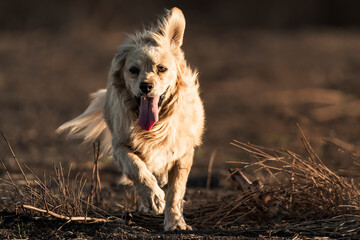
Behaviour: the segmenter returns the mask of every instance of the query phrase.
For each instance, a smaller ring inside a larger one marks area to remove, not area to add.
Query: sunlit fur
[[[197,73],[187,65],[181,48],[185,26],[185,19],[180,9],[174,8],[168,12],[154,25],[132,36],[121,46],[119,51],[113,59],[106,90],[100,90],[92,95],[92,103],[83,114],[59,127],[58,132],[67,130],[70,134],[88,141],[102,139],[102,147],[104,153],[112,151],[114,160],[122,170],[125,179],[132,183],[140,199],[140,211],[162,213],[165,207],[164,230],[191,229],[185,222],[182,213],[182,204],[188,176],[193,160],[194,148],[200,145],[204,126],[204,112],[202,102],[199,96]],[[139,84],[142,81],[150,82],[155,85],[149,96],[159,96],[165,93],[165,99],[160,109],[158,122],[148,131],[144,130],[138,125],[139,107],[134,97],[140,95]],[[137,74],[133,74],[128,70],[134,66],[138,67],[141,71]],[[158,65],[168,68],[165,72],[157,72]],[[166,196],[161,188],[168,183]],[[112,139],[112,149],[109,140]]]

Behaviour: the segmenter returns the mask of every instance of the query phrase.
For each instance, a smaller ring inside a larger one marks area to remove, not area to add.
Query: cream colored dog
[[[182,230],[191,229],[184,221],[182,208],[187,179],[193,162],[194,148],[200,144],[204,126],[204,114],[203,105],[199,95],[197,73],[188,66],[184,58],[184,54],[181,48],[185,26],[185,19],[180,9],[173,8],[153,26],[130,37],[113,59],[106,89],[100,90],[92,95],[92,102],[88,108],[83,114],[59,127],[58,132],[68,131],[70,135],[89,141],[101,140],[103,152],[112,152],[115,162],[121,167],[124,179],[128,179],[133,184],[140,199],[139,210],[146,212],[154,212],[159,215],[165,210],[164,227],[165,231],[178,229]],[[168,183],[166,196],[161,188]]]

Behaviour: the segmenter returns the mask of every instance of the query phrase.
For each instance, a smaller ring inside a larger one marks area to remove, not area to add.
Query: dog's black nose
[[[139,87],[142,92],[146,94],[150,92],[151,92],[152,88],[154,87],[153,83],[141,82],[139,86]]]

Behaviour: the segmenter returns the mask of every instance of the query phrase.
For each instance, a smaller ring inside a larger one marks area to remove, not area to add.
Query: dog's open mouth
[[[145,130],[149,131],[152,127],[158,120],[159,116],[159,109],[161,106],[165,98],[166,90],[165,93],[160,96],[151,97],[143,96],[135,97],[136,100],[139,106],[139,118],[138,122],[139,126]]]
[[[166,91],[165,93],[161,95],[158,103],[158,107],[160,108],[162,104],[164,99],[165,99],[165,97]],[[135,96],[136,101],[139,107],[141,104],[141,97],[143,96]]]

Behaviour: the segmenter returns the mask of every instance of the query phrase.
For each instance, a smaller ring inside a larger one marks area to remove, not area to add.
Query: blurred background
[[[88,105],[88,94],[106,86],[108,69],[118,46],[125,40],[126,34],[141,30],[143,25],[153,21],[167,9],[176,6],[183,10],[187,23],[183,48],[188,62],[200,72],[201,93],[204,103],[207,117],[204,144],[197,151],[190,179],[192,186],[205,186],[208,163],[212,152],[216,151],[213,186],[221,182],[229,165],[225,161],[241,161],[249,159],[247,154],[228,144],[234,139],[271,147],[286,148],[300,153],[304,153],[296,124],[300,124],[316,150],[331,169],[347,169],[360,154],[360,18],[358,1],[305,0],[301,1],[278,0],[274,1],[230,1],[171,1],[159,0],[149,1],[95,0],[79,1],[2,0],[0,6],[0,129],[4,132],[14,149],[19,159],[35,169],[44,170],[59,162],[65,165],[72,163],[75,168],[91,168],[93,154],[92,145],[79,145],[77,141],[66,141],[64,136],[56,136],[55,128],[80,114]],[[110,159],[104,159],[102,163],[103,178],[117,174]],[[0,143],[0,159],[10,166],[15,165],[5,144]]]

